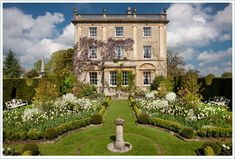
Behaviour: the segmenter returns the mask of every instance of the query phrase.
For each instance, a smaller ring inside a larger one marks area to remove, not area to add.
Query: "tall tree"
[[[70,48],[66,50],[61,50],[57,51],[52,54],[50,59],[48,63],[47,62],[46,67],[49,71],[49,72],[53,72],[57,75],[68,76],[72,74],[73,72],[73,54],[74,50]]]
[[[232,72],[225,72],[220,76],[223,78],[232,78]]]
[[[37,60],[34,64],[34,68],[33,69],[39,73],[40,72],[42,60]]]
[[[174,52],[168,51],[167,52],[167,75],[172,77],[179,76],[183,75],[185,70],[182,66],[183,66],[185,65],[185,61],[184,63],[183,58],[178,55],[179,54]]]
[[[22,68],[20,64],[19,60],[11,50],[10,49],[4,61],[4,66],[3,71],[4,77],[9,78],[16,78],[20,77],[22,73],[23,73]]]

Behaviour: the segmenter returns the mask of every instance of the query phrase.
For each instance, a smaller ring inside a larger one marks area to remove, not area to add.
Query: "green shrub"
[[[213,149],[209,146],[208,146],[204,148],[203,151],[204,155],[209,156],[214,156],[215,155]]]
[[[218,155],[219,154],[221,150],[221,146],[219,142],[208,142],[204,143],[201,147],[201,149],[204,149],[209,146],[213,149],[215,155]]]
[[[111,100],[111,96],[106,96],[105,100],[108,102],[112,101]]]
[[[155,77],[155,78],[151,84],[150,89],[153,90],[158,90],[159,87],[161,82],[165,79],[163,76],[159,76]]]
[[[8,147],[4,147],[4,149],[3,154],[6,155],[12,156],[15,155],[20,155],[20,152],[16,151],[16,150],[14,146],[6,146]]]
[[[131,101],[131,106],[132,108],[136,105],[138,104],[134,101],[132,103]]]
[[[136,115],[138,118],[138,116],[141,112],[139,108],[138,109],[137,105],[134,105],[133,108]]]
[[[55,128],[51,128],[47,129],[44,133],[44,138],[49,139],[47,140],[51,140],[57,137],[57,132]]]
[[[23,152],[22,156],[32,156],[32,152],[30,151],[27,151]]]
[[[34,129],[30,129],[27,133],[27,137],[32,140],[37,140],[41,138],[42,138],[42,136],[41,132],[37,131],[39,130]]]
[[[97,113],[97,114],[92,115],[91,118],[91,123],[94,124],[101,124],[102,122],[102,115],[101,115]]]
[[[142,113],[136,113],[138,114],[137,117],[137,122],[143,124],[148,124],[148,121],[149,115],[145,113],[141,112]]]
[[[99,112],[99,114],[101,114],[103,116],[106,110],[106,107],[104,106],[103,105]]]
[[[38,145],[34,143],[29,144],[24,145],[23,149],[22,147],[22,154],[26,151],[31,151],[32,155],[39,155],[40,152],[39,149]]]
[[[34,100],[34,102],[39,103],[41,102],[44,103],[48,101],[50,101],[59,96],[59,94],[56,88],[56,85],[55,85],[49,81],[47,80],[43,80],[39,82],[38,86],[35,90],[36,92],[33,98]]]
[[[23,140],[27,139],[27,132],[21,132],[20,135],[20,139]]]
[[[109,105],[110,104],[106,101],[102,103],[102,106],[105,106],[107,108]]]
[[[216,127],[213,127],[209,128],[202,128],[198,130],[197,131],[197,135],[203,137],[231,137],[232,135],[232,129],[230,128],[222,128]]]
[[[62,124],[56,127],[57,136],[58,135],[60,135],[66,132],[67,130],[67,126],[66,128],[65,124]]]
[[[20,138],[20,133],[17,132],[13,130],[6,130],[8,131],[4,131],[4,140],[7,139],[11,141],[14,140],[19,140]]]
[[[152,125],[158,126],[160,127],[165,128],[172,131],[179,133],[180,132],[182,128],[181,124],[180,124],[177,122],[166,120],[163,119],[150,117],[149,119],[149,123]]]
[[[182,136],[188,139],[194,138],[195,137],[195,133],[193,129],[191,128],[186,127],[184,128],[183,128],[180,134]]]
[[[129,101],[133,100],[134,97],[131,95],[129,95],[128,98]]]

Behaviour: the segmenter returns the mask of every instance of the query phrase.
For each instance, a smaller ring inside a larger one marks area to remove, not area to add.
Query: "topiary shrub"
[[[105,113],[106,109],[105,105],[104,107],[103,105],[99,112],[99,114],[103,115]]]
[[[27,137],[32,140],[36,140],[41,138],[42,136],[41,132],[37,131],[39,130],[34,129],[30,129],[27,133]]]
[[[101,115],[97,113],[97,114],[92,115],[91,118],[91,123],[94,124],[101,124],[102,122],[102,115]]]
[[[40,152],[39,149],[38,145],[34,143],[29,144],[24,145],[23,149],[22,147],[22,154],[24,154],[24,152],[29,151],[33,154],[31,155],[39,155]]]
[[[44,138],[49,139],[47,140],[51,140],[57,137],[57,132],[55,128],[51,128],[47,129],[44,133]]]
[[[205,147],[203,150],[203,154],[207,156],[214,156],[215,155],[213,149],[209,146]]]
[[[194,138],[195,137],[195,133],[193,129],[191,128],[186,127],[184,128],[183,128],[180,134],[182,136],[188,139]]]
[[[148,124],[148,121],[149,115],[145,113],[142,112],[138,114],[137,117],[137,122],[143,124]]]
[[[134,101],[132,103],[131,101],[131,106],[132,108],[136,105],[138,104]]]
[[[201,147],[201,149],[204,149],[209,146],[213,149],[215,155],[218,155],[219,154],[221,150],[221,146],[219,142],[206,142],[208,143],[204,143]]]
[[[32,156],[32,152],[30,151],[27,151],[23,152],[22,156]]]

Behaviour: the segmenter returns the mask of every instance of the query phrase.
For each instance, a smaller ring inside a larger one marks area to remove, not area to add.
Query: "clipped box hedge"
[[[197,135],[201,137],[232,137],[232,128],[224,128],[216,127],[213,127],[209,128],[202,128],[198,130],[197,131]]]
[[[63,77],[55,77],[51,78],[15,78],[3,79],[3,102],[9,101],[14,98],[25,100],[27,100],[30,104],[32,100],[35,93],[35,88],[37,88],[38,84],[41,80],[47,80],[51,82],[56,85],[59,94],[62,94],[63,92],[63,84],[64,80]],[[46,89],[45,91],[47,91]]]

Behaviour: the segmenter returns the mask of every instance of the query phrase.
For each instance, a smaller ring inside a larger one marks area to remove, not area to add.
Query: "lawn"
[[[113,100],[107,111],[104,116],[104,121],[102,126],[100,126],[82,129],[75,131],[61,138],[54,143],[42,143],[38,144],[40,148],[41,155],[196,155],[195,150],[201,146],[202,142],[184,141],[178,138],[167,132],[163,131],[156,127],[151,127],[143,125],[136,125],[134,115],[129,105],[129,101],[125,100]],[[124,128],[124,140],[132,144],[132,148],[129,152],[123,153],[117,153],[109,152],[106,147],[111,142],[115,139],[115,127],[114,120],[119,117],[125,119]],[[22,148],[23,144],[16,144],[16,148],[18,149]]]

